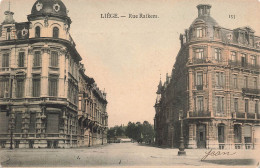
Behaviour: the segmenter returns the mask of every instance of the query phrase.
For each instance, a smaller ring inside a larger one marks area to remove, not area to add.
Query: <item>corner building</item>
[[[259,104],[260,92],[259,88],[260,56],[260,37],[255,35],[255,31],[249,27],[242,27],[231,30],[220,26],[210,15],[211,5],[202,4],[197,6],[198,10],[198,16],[184,34],[180,35],[181,48],[177,56],[176,61],[173,67],[171,76],[166,75],[166,83],[158,85],[157,98],[155,106],[156,113],[155,118],[156,144],[174,147],[179,147],[180,125],[179,116],[184,120],[184,136],[186,148],[252,149],[258,148],[260,141],[260,119]]]
[[[79,94],[80,62],[82,59],[75,47],[75,43],[69,33],[71,20],[68,16],[66,7],[61,0],[37,0],[32,7],[31,14],[28,15],[28,22],[16,23],[13,17],[14,13],[9,10],[5,12],[5,20],[0,26],[0,148],[6,148],[12,146],[16,148],[63,148],[80,146],[80,141],[81,137],[79,121]]]

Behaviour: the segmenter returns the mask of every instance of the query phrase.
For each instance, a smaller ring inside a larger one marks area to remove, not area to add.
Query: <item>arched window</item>
[[[53,38],[59,38],[59,28],[55,27],[53,29]]]
[[[40,27],[38,25],[35,29],[35,36],[36,38],[40,37],[41,31]]]

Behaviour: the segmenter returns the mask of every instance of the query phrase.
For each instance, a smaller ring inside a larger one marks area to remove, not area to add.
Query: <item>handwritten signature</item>
[[[201,161],[206,160],[207,157],[209,156],[213,156],[213,157],[217,156],[221,156],[222,155],[223,156],[224,155],[228,156],[236,154],[236,152],[232,153],[228,152],[217,151],[213,151],[213,149],[209,150],[211,151],[206,151],[205,154],[207,155],[203,156],[203,159],[202,157]]]

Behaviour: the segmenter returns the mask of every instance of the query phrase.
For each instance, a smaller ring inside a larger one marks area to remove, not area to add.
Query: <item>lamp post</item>
[[[103,127],[101,131],[102,131],[101,134],[102,132],[102,145],[103,145]]]
[[[182,156],[186,155],[186,151],[184,151],[185,149],[184,144],[183,129],[183,111],[181,110],[180,109],[179,118],[181,125],[180,141],[179,151],[178,152],[178,156]]]
[[[10,140],[10,149],[13,149],[13,128],[14,130],[13,121],[11,124],[11,133],[10,137],[11,135]]]

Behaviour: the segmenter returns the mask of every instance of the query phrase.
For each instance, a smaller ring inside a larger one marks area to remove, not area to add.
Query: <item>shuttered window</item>
[[[42,66],[41,65],[41,52],[39,51],[35,51],[34,56],[33,66],[36,67]]]
[[[8,125],[9,117],[8,117],[6,112],[0,112],[0,134],[4,134],[8,133]]]
[[[49,79],[49,83],[48,81],[49,85],[49,96],[57,96],[58,94],[58,77],[54,76],[50,76]]]
[[[251,127],[252,126],[246,125],[244,127],[244,133],[245,143],[251,143],[251,138],[252,134]]]
[[[4,68],[9,67],[9,55],[10,54],[6,53],[2,55],[2,67]]]
[[[15,128],[14,132],[17,133],[21,133],[22,131],[21,127],[22,129],[22,113],[16,113],[15,120]]]
[[[9,95],[9,79],[0,79],[0,98],[7,98]]]
[[[20,52],[19,54],[18,61],[18,67],[24,67],[25,57],[25,53],[24,52]]]
[[[35,126],[36,128],[36,113],[31,113],[30,116],[29,131],[29,133],[35,133],[36,131]]]
[[[40,97],[41,89],[41,81],[40,76],[34,76],[33,79],[32,83],[33,81],[33,97]]]
[[[18,79],[17,81],[17,85],[16,96],[17,98],[21,98],[24,97],[24,80],[22,79]]]
[[[57,114],[48,114],[47,117],[47,133],[58,133],[59,131],[58,127],[59,125],[59,115]]]
[[[59,63],[58,65],[59,58],[58,57],[58,52],[57,51],[53,51],[51,52],[50,65],[52,67],[58,67]]]

